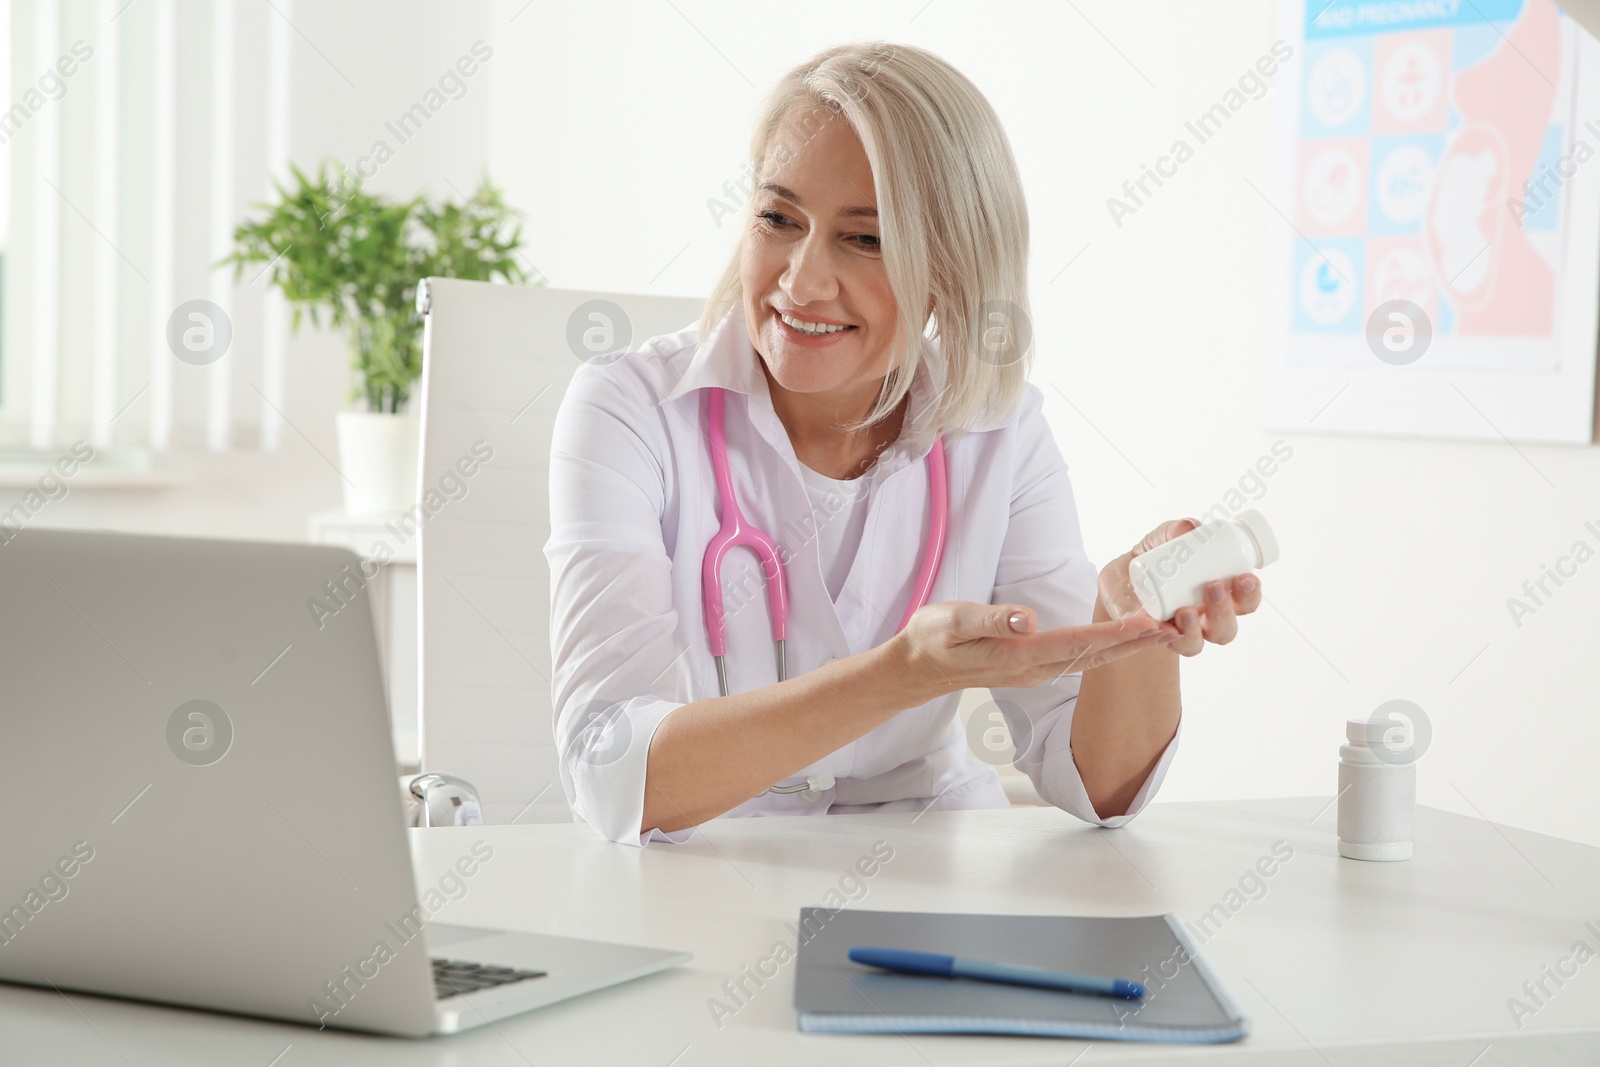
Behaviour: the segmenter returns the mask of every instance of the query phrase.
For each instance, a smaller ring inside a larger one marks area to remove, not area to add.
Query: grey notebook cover
[[[983,1033],[1209,1044],[1237,1040],[1247,1035],[1249,1023],[1208,965],[1182,924],[1172,915],[1122,917],[1025,916],[806,909],[801,909],[795,1001],[801,1030],[822,1032]],[[1039,966],[1142,982],[1148,991],[1142,1001],[978,981],[896,974],[850,962],[847,950],[868,945]]]

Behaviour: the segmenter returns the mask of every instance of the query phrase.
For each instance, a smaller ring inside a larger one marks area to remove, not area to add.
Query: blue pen
[[[1122,979],[1075,974],[1041,967],[977,960],[953,956],[877,947],[855,947],[848,951],[849,960],[901,973],[964,978],[1134,999],[1145,997],[1143,984]]]

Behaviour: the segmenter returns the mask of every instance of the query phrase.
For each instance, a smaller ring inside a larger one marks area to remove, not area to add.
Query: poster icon
[[[1327,127],[1340,127],[1349,122],[1359,113],[1366,98],[1367,73],[1365,64],[1355,52],[1339,47],[1324,53],[1312,69],[1307,84],[1307,105],[1318,121]]]

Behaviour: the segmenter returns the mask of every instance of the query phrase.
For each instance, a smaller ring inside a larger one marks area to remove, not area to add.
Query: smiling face
[[[773,139],[751,207],[753,216],[740,253],[744,308],[752,343],[779,388],[819,400],[837,396],[839,408],[863,416],[892,361],[897,307],[882,260],[873,176],[864,148],[846,119],[825,107],[806,105],[791,110]]]

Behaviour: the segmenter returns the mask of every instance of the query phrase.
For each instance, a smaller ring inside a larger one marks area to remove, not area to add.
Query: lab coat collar
[[[772,406],[768,384],[751,341],[741,300],[733,306],[706,340],[698,345],[681,377],[660,401],[664,405],[695,390],[719,386],[746,395],[751,418],[763,435],[781,451],[792,455],[792,445]],[[937,342],[925,336],[922,340],[924,355],[913,375],[904,437],[913,437],[932,417],[934,402],[943,389],[944,367]],[[909,454],[899,448],[885,455],[877,465],[885,475],[925,456],[931,443]],[[993,429],[1008,420],[1001,418],[986,423],[976,429]]]

